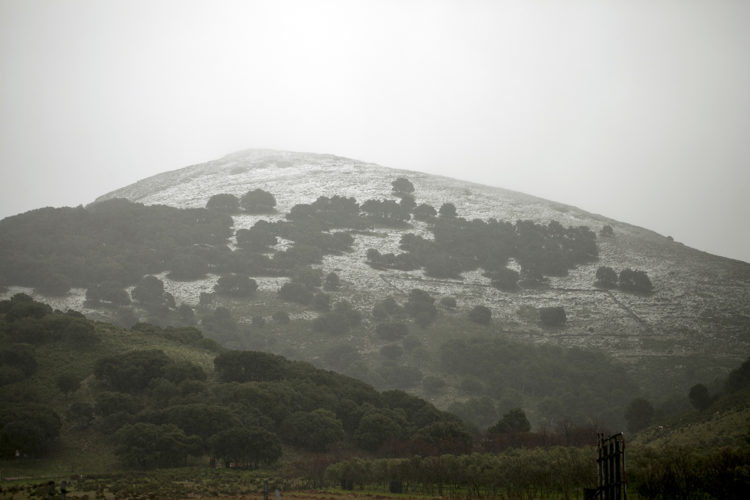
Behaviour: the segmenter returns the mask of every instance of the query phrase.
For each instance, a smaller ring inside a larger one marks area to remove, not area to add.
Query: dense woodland
[[[271,354],[252,351],[224,351],[192,328],[161,328],[141,323],[133,331],[171,340],[186,347],[203,350],[213,358],[213,369],[209,372],[197,364],[174,359],[158,349],[131,350],[105,355],[98,346],[104,339],[96,325],[75,313],[57,312],[20,294],[0,304],[2,343],[2,393],[8,405],[3,408],[0,438],[0,451],[5,458],[13,457],[17,450],[24,456],[42,456],[59,436],[63,420],[71,426],[111,434],[119,456],[125,464],[147,468],[184,465],[188,455],[210,455],[230,463],[272,464],[281,456],[282,444],[321,453],[342,446],[374,452],[384,449],[400,454],[416,451],[434,453],[470,451],[472,437],[455,416],[440,411],[427,402],[399,391],[378,392],[361,381]],[[55,380],[61,393],[75,393],[85,378],[93,398],[75,401],[61,414],[58,408],[34,401],[34,390],[28,391],[27,382],[33,384],[39,367],[35,350],[53,345],[58,350],[86,350],[93,358],[92,372],[66,376],[65,371]],[[115,329],[107,335],[127,336],[129,332]],[[27,333],[31,331],[45,332],[32,337]]]
[[[255,351],[225,351],[194,328],[163,328],[142,323],[129,330],[87,320],[77,313],[56,311],[21,294],[0,303],[0,395],[5,403],[0,411],[0,452],[8,464],[59,454],[60,443],[83,431],[108,444],[98,454],[109,448],[123,467],[147,469],[216,463],[239,468],[276,470],[279,480],[309,487],[378,488],[423,494],[479,496],[573,494],[596,484],[594,452],[591,446],[597,427],[532,428],[522,408],[511,409],[481,434],[464,426],[458,418],[400,390],[379,392],[360,381],[279,356]],[[737,498],[750,483],[747,450],[683,451],[637,448],[630,452],[631,488],[645,498],[687,497],[699,493],[718,498]],[[705,415],[722,408],[721,403],[750,393],[750,359],[729,374],[721,394],[707,395],[699,386],[690,391],[691,403]],[[162,348],[132,348],[129,343],[150,338]],[[75,366],[58,362],[69,356],[78,360]],[[29,336],[29,331],[44,331],[42,335]],[[275,468],[280,461],[289,464],[281,469]]]

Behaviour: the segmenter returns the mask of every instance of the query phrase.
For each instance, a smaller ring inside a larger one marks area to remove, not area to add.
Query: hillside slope
[[[137,320],[168,326],[196,326],[226,347],[268,351],[354,376],[381,389],[408,389],[484,428],[510,409],[522,405],[534,423],[553,426],[565,419],[604,422],[621,429],[623,409],[636,394],[684,408],[689,387],[724,375],[746,357],[750,343],[750,265],[694,250],[650,231],[567,206],[515,192],[414,172],[400,171],[334,156],[270,151],[245,151],[211,162],[157,175],[106,195],[88,207],[39,210],[0,220],[0,284],[7,284],[5,296],[23,291],[62,310],[70,308],[129,328]],[[414,204],[455,205],[457,216],[416,217],[416,206],[400,220],[383,218],[364,207],[399,207],[392,182],[403,176],[413,185]],[[235,209],[231,214],[202,208],[216,194],[242,195],[259,188],[275,195],[275,210],[258,215]],[[654,289],[648,294],[594,286],[598,267],[607,265],[617,272],[630,268],[647,272]],[[493,286],[492,273],[533,272],[536,265],[540,280],[507,292]],[[257,284],[257,291],[241,296],[214,292],[219,280],[240,276]],[[546,307],[565,308],[566,323],[552,327],[544,325],[539,312]],[[149,273],[160,298],[150,306],[135,292]],[[305,304],[278,293],[290,280],[309,296]],[[262,220],[274,243],[240,230],[256,229]],[[333,271],[340,283],[331,288],[323,287],[320,279]],[[390,254],[406,258],[394,265],[371,259]],[[414,300],[427,300],[428,318],[420,318]],[[484,305],[485,320],[471,319],[470,311]],[[63,284],[57,294],[46,295],[38,290]],[[98,300],[106,287],[117,299]],[[308,282],[321,269],[317,284]],[[608,225],[613,234],[600,233]]]
[[[712,255],[685,246],[653,232],[572,207],[507,190],[417,172],[401,171],[330,155],[254,150],[247,150],[214,161],[156,175],[100,197],[104,199],[120,197],[147,204],[164,204],[180,207],[203,207],[210,196],[221,192],[240,195],[252,188],[261,188],[276,195],[278,215],[270,216],[234,215],[235,229],[251,227],[258,219],[281,219],[296,203],[309,203],[321,196],[342,195],[360,200],[391,197],[391,180],[404,175],[414,184],[416,200],[438,206],[447,201],[455,204],[459,216],[469,219],[530,220],[538,222],[558,221],[565,226],[585,225],[597,231],[606,224],[614,227],[614,238],[598,238],[599,261],[573,269],[568,276],[550,278],[550,288],[509,294],[492,289],[478,273],[464,273],[464,280],[432,280],[421,272],[375,271],[364,263],[367,248],[396,253],[403,232],[427,233],[426,224],[412,220],[414,229],[380,231],[375,235],[357,235],[354,253],[325,257],[324,270],[334,270],[351,285],[352,301],[367,306],[384,293],[405,292],[415,287],[443,295],[454,295],[467,304],[483,304],[493,309],[495,316],[511,323],[518,320],[517,312],[520,306],[563,305],[568,313],[567,328],[562,332],[550,333],[542,329],[523,328],[522,336],[541,342],[553,342],[568,346],[601,347],[621,358],[684,357],[707,353],[730,364],[740,361],[750,346],[750,264]],[[655,294],[645,296],[598,290],[593,285],[596,269],[600,266],[646,270],[655,286]],[[176,287],[178,295],[189,293]]]

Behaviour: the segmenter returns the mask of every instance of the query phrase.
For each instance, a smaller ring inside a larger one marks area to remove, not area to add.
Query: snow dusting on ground
[[[647,340],[657,334],[671,341],[677,354],[698,351],[714,340],[730,342],[740,350],[750,347],[747,331],[750,324],[750,275],[745,264],[713,257],[680,245],[652,232],[567,206],[511,191],[416,172],[400,171],[336,156],[249,149],[217,160],[160,174],[108,194],[99,199],[121,197],[146,204],[162,204],[179,207],[203,207],[213,194],[228,193],[240,196],[256,187],[273,193],[277,201],[277,213],[269,215],[234,215],[234,230],[251,228],[258,220],[278,221],[296,204],[314,202],[319,196],[353,196],[360,204],[368,199],[393,198],[390,183],[398,177],[406,177],[414,184],[416,203],[428,203],[437,208],[446,201],[455,204],[459,216],[471,219],[528,220],[545,223],[555,219],[565,226],[587,225],[597,233],[605,223],[614,227],[615,238],[599,238],[600,261],[573,269],[567,277],[550,278],[550,288],[507,293],[493,289],[479,271],[465,273],[462,280],[437,280],[426,278],[422,272],[375,271],[364,262],[369,247],[384,253],[399,253],[400,237],[407,231],[430,237],[427,225],[414,220],[411,228],[400,230],[374,228],[370,234],[356,234],[353,252],[325,256],[322,266],[324,272],[336,271],[349,295],[347,299],[365,311],[386,294],[403,297],[412,288],[422,288],[437,297],[454,296],[462,309],[479,304],[492,308],[493,316],[507,325],[523,324],[523,328],[508,332],[536,341],[605,348],[625,356],[648,356],[654,346]],[[597,267],[607,265],[618,271],[627,267],[646,270],[656,288],[654,295],[646,296],[601,291],[592,286]],[[563,331],[546,331],[519,318],[519,309],[525,306],[541,307],[554,305],[565,306],[569,324]],[[178,303],[197,304],[201,293],[212,291],[218,277],[213,275],[194,282],[175,282],[164,275],[158,275]],[[96,318],[98,312],[85,308],[85,290],[74,289],[64,298],[36,296],[32,290],[12,287],[2,297],[22,291],[51,304],[53,308],[79,310]],[[274,293],[287,279],[255,277],[261,291]],[[276,249],[288,248],[290,242],[281,240]],[[228,243],[231,249],[237,246],[233,236]],[[715,269],[726,269],[719,276]]]

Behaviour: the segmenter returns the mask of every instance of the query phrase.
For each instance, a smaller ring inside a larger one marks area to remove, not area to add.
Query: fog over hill
[[[518,322],[518,309],[523,306],[563,305],[569,315],[566,330],[550,332],[540,328],[521,328],[518,335],[535,341],[604,348],[622,358],[678,357],[709,353],[719,358],[742,359],[750,346],[750,264],[708,254],[685,246],[664,235],[561,204],[512,191],[411,171],[395,170],[365,162],[329,155],[261,150],[246,150],[212,161],[156,175],[102,196],[99,200],[120,197],[146,204],[164,204],[179,207],[203,207],[210,196],[219,193],[241,194],[259,187],[277,196],[277,214],[270,216],[234,215],[234,229],[251,227],[258,219],[282,219],[295,203],[311,203],[320,196],[342,195],[362,200],[391,197],[391,181],[403,175],[415,185],[415,200],[438,206],[445,202],[455,203],[459,217],[468,219],[529,220],[545,223],[555,220],[566,226],[586,225],[597,233],[605,224],[614,228],[614,238],[598,237],[599,261],[573,269],[567,277],[550,277],[550,287],[507,294],[490,287],[480,272],[464,273],[462,280],[437,280],[426,277],[422,271],[375,271],[364,263],[367,248],[397,253],[401,234],[412,231],[427,237],[427,223],[412,220],[413,230],[378,230],[376,234],[356,235],[354,253],[325,257],[323,269],[336,271],[351,287],[352,299],[359,305],[370,306],[380,294],[419,288],[441,295],[454,295],[463,303],[486,305],[509,325]],[[598,266],[647,270],[656,291],[651,295],[637,295],[597,289],[593,284]],[[174,283],[175,296],[190,295],[189,286]],[[195,290],[187,300],[198,301]]]

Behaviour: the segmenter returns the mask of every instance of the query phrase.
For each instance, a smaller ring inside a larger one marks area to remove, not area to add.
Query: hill
[[[524,406],[536,425],[555,425],[566,419],[604,421],[614,428],[623,427],[622,412],[628,401],[639,394],[658,402],[676,398],[684,406],[691,385],[724,375],[748,353],[750,265],[695,250],[652,232],[571,207],[514,192],[415,172],[398,171],[337,156],[251,150],[149,178],[104,196],[87,208],[38,210],[0,221],[0,245],[7,296],[24,291],[61,309],[71,308],[128,326],[139,319],[167,326],[198,324],[206,334],[225,345],[270,351],[346,373],[383,388],[398,388],[422,395],[484,427],[512,407]],[[595,285],[601,267],[645,273],[654,289],[637,294],[623,286],[605,287]],[[275,205],[260,211],[244,207],[204,210],[214,195],[231,195],[238,200],[257,190],[273,195]],[[546,325],[541,316],[563,310],[564,323]],[[156,304],[137,299],[137,290],[156,290]],[[49,284],[41,280],[64,269],[72,271]],[[253,278],[252,284],[227,282],[235,274]],[[140,283],[144,275],[154,275],[160,283]],[[234,293],[214,293],[221,282]],[[238,286],[254,288],[251,293],[237,295]],[[402,177],[410,183],[399,188],[393,183]],[[323,283],[333,273],[336,283]]]
[[[74,312],[60,312],[20,294],[0,303],[0,400],[0,456],[6,476],[13,470],[33,469],[36,473],[109,472],[128,466],[140,468],[170,467],[207,463],[208,456],[223,463],[255,467],[304,453],[374,453],[388,448],[390,454],[466,452],[471,449],[472,437],[455,416],[439,411],[429,403],[399,391],[379,392],[358,380],[275,355],[251,351],[226,351],[193,328],[161,328],[143,323],[126,330],[104,323],[95,323]]]

